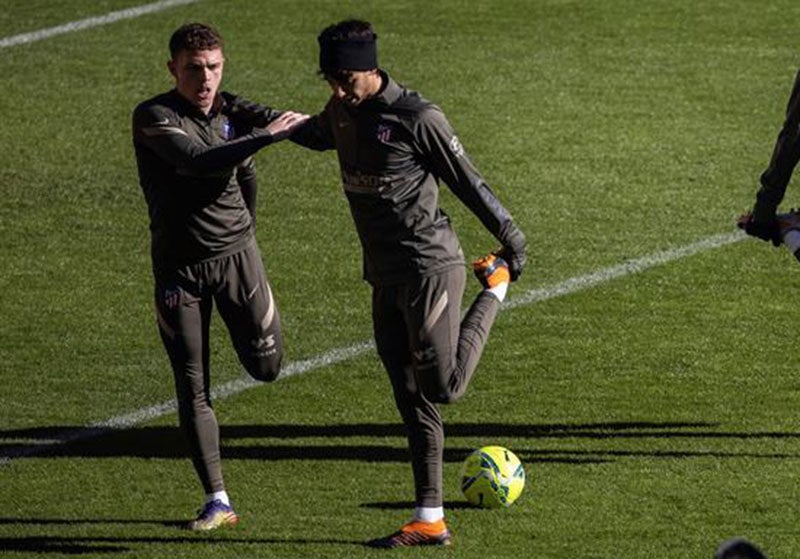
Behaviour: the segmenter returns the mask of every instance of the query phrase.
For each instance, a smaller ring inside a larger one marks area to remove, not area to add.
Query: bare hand
[[[266,127],[266,131],[270,133],[275,141],[282,140],[289,136],[294,129],[306,121],[310,115],[290,111],[286,111],[269,123]]]

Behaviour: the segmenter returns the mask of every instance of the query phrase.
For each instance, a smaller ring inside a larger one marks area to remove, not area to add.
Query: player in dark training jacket
[[[402,87],[377,66],[376,37],[369,22],[349,20],[327,28],[319,36],[321,72],[334,92],[324,109],[294,132],[291,140],[316,150],[337,149],[342,183],[362,246],[365,279],[371,284],[374,333],[377,349],[390,378],[396,403],[407,429],[415,482],[416,506],[413,519],[397,532],[368,542],[370,546],[448,545],[451,537],[444,519],[442,488],[443,424],[437,404],[453,402],[464,393],[473,374],[510,281],[516,280],[525,265],[526,239],[466,155],[461,144],[441,110],[415,92]],[[474,269],[484,286],[461,322],[460,313],[466,278],[464,255],[449,220],[438,204],[438,181],[444,182],[503,246],[499,251],[474,263]]]
[[[274,380],[279,372],[283,351],[279,316],[254,237],[256,187],[253,154],[262,147],[286,138],[294,127],[308,117],[293,112],[279,113],[219,91],[224,62],[222,39],[214,29],[202,24],[187,24],[171,36],[169,69],[175,79],[176,88],[140,104],[133,112],[133,139],[140,180],[150,216],[152,262],[155,282],[155,309],[161,337],[172,365],[179,407],[179,422],[189,442],[193,463],[206,494],[206,502],[198,517],[187,525],[190,530],[208,530],[238,522],[225,488],[220,463],[219,428],[211,405],[209,379],[209,325],[214,301],[228,329],[240,361],[251,376],[262,381]]]
[[[739,218],[738,225],[750,235],[771,242],[777,247],[782,243],[784,234],[789,230],[800,228],[800,214],[794,212],[777,216],[776,211],[784,196],[787,187],[800,158],[800,72],[798,72],[787,104],[785,120],[776,140],[769,165],[760,178],[761,186],[756,195],[756,200],[752,211]],[[794,253],[800,247],[790,244],[790,248]]]

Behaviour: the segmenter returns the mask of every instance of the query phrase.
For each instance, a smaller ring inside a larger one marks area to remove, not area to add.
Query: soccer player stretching
[[[413,91],[404,88],[377,66],[376,35],[368,22],[350,20],[326,28],[319,36],[320,70],[334,92],[323,111],[306,122],[292,134],[292,140],[316,150],[337,149],[344,189],[362,246],[365,279],[372,285],[372,314],[377,351],[389,375],[398,409],[407,428],[415,483],[416,503],[413,519],[393,534],[367,542],[370,546],[449,545],[451,536],[444,519],[442,488],[443,428],[438,404],[451,403],[463,395],[474,372],[509,283],[517,279],[525,264],[526,239],[478,172],[440,109]],[[478,294],[462,321],[460,315],[466,277],[464,255],[449,220],[438,204],[438,181],[443,181],[502,245],[500,250],[475,262],[472,267],[485,289]]]
[[[277,378],[283,353],[280,320],[254,236],[256,181],[252,153],[287,136],[306,116],[290,112],[282,114],[219,91],[224,63],[222,39],[214,29],[204,24],[188,24],[175,31],[169,43],[171,56],[168,67],[175,80],[175,88],[140,104],[133,113],[133,140],[141,185],[150,215],[152,265],[155,282],[155,310],[161,336],[172,366],[179,408],[179,421],[188,441],[194,466],[207,496],[198,517],[187,525],[190,530],[208,530],[238,522],[224,485],[220,462],[219,428],[211,405],[209,379],[209,325],[214,301],[228,329],[241,363],[252,377],[266,382]]]

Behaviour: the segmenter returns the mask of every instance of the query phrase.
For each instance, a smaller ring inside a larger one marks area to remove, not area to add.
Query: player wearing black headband
[[[319,35],[320,71],[334,92],[323,111],[311,119],[292,135],[292,140],[316,150],[337,149],[343,185],[363,249],[364,278],[373,286],[372,309],[376,347],[392,383],[395,400],[408,432],[415,483],[416,505],[413,519],[392,535],[367,542],[371,546],[448,545],[451,537],[444,520],[442,488],[443,426],[438,404],[453,402],[464,394],[477,365],[509,283],[517,279],[525,264],[526,239],[470,160],[441,110],[415,92],[404,88],[378,67],[375,32],[367,21],[348,20],[328,27]],[[438,206],[438,181],[443,181],[501,244],[502,249],[472,264],[483,288],[461,321],[460,315],[466,277],[464,255],[446,214]]]

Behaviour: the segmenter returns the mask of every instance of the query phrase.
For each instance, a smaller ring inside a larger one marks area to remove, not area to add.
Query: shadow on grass
[[[621,439],[706,439],[711,440],[800,439],[800,432],[741,432],[718,429],[718,424],[682,422],[611,422],[607,423],[563,424],[454,423],[445,426],[448,443],[444,456],[445,462],[461,462],[474,447],[455,447],[452,440],[463,437],[499,441],[516,439],[514,450],[525,463],[550,462],[571,464],[604,463],[622,457],[684,458],[701,457],[728,458],[766,458],[783,459],[800,458],[800,454],[747,452],[714,450],[589,450],[582,448],[540,449],[526,445],[518,439],[562,439],[566,441]],[[379,424],[362,423],[331,425],[226,425],[221,427],[223,458],[266,461],[291,460],[345,460],[371,462],[409,462],[404,427],[400,424]],[[28,457],[128,457],[174,459],[187,457],[188,453],[183,436],[178,427],[162,426],[124,429],[51,427],[0,431],[0,456],[7,460]],[[344,439],[353,437],[380,439],[374,444],[325,443],[324,439]],[[296,439],[323,439],[316,444],[303,444]],[[387,444],[381,439],[398,438]]]
[[[451,423],[445,426],[448,443],[444,456],[447,463],[459,463],[473,450],[473,446],[454,446],[460,437],[496,441],[514,441],[514,450],[524,463],[601,464],[627,458],[683,459],[692,458],[731,458],[800,459],[800,454],[732,450],[708,449],[586,449],[583,441],[602,440],[702,440],[727,442],[735,440],[800,440],[800,432],[742,432],[720,429],[719,424],[682,422],[612,422],[607,423],[560,424]],[[270,461],[287,460],[333,460],[375,462],[410,462],[402,424],[362,424],[330,425],[226,425],[221,428],[223,456],[227,459]],[[70,526],[148,525],[176,528],[184,521],[99,518],[94,519],[18,518],[0,518],[0,526],[8,526],[16,536],[0,537],[0,550],[24,555],[116,555],[134,553],[144,545],[207,544],[230,546],[261,544],[268,545],[363,545],[362,541],[331,538],[254,538],[230,532],[222,534],[192,534],[157,537],[27,536],[24,532],[43,525]],[[0,457],[12,458],[39,457],[124,457],[186,459],[188,454],[182,433],[177,427],[140,427],[122,430],[65,427],[0,430]],[[390,510],[410,510],[413,502],[363,502],[363,508]],[[448,510],[473,508],[465,500],[444,503]],[[560,448],[541,448],[541,441],[559,440]],[[375,439],[375,444],[365,444],[352,438]]]
[[[0,537],[0,550],[7,552],[28,553],[45,554],[50,553],[62,555],[109,554],[118,554],[131,551],[128,547],[121,546],[116,543],[112,545],[104,544],[99,544],[92,539],[86,538],[71,538],[35,536],[31,537]]]
[[[172,527],[178,527],[186,524],[186,520],[160,520],[126,519],[103,518],[91,519],[77,519],[37,518],[24,518],[0,517],[0,525],[26,524],[35,525],[104,525],[111,524],[134,525],[144,525]]]
[[[249,545],[257,544],[272,545],[329,545],[333,544],[363,546],[363,541],[325,538],[313,539],[309,538],[287,539],[242,537],[231,537],[227,532],[224,537],[210,537],[205,535],[172,537],[146,537],[38,536],[0,537],[0,550],[23,553],[49,553],[71,555],[94,554],[115,554],[134,551],[133,546],[141,544],[197,544],[234,545],[238,544]],[[49,524],[57,522],[68,524],[78,524],[103,521],[59,521],[51,519],[32,519],[24,520],[2,519],[3,523],[26,524]]]

